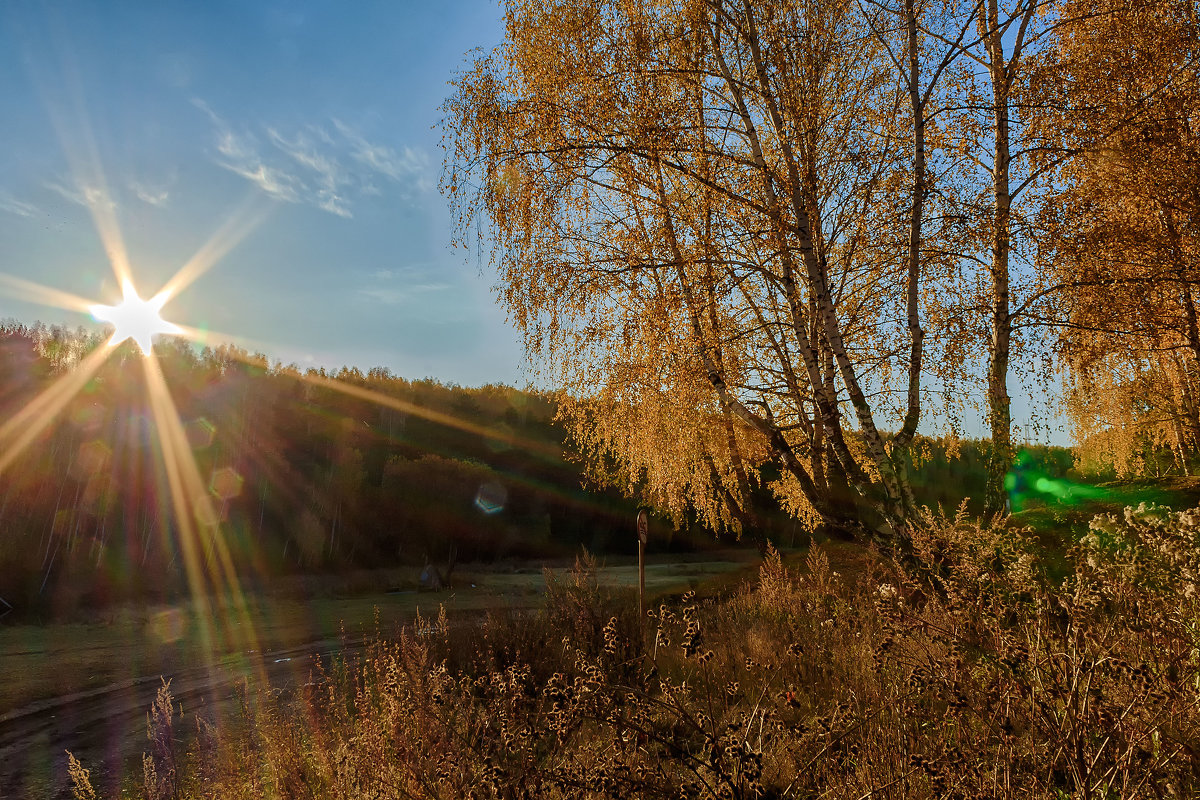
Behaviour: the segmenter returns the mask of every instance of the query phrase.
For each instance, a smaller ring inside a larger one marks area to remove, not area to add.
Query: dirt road
[[[394,624],[410,624],[423,606],[427,619],[442,604],[455,624],[476,624],[481,615],[494,608],[530,608],[542,603],[546,581],[539,567],[464,574],[457,590],[432,596],[410,593],[289,604],[281,600],[263,601],[254,607],[260,642],[275,641],[275,648],[264,652],[231,650],[210,666],[189,663],[187,654],[199,651],[180,649],[168,663],[165,673],[145,668],[151,626],[103,627],[62,627],[52,644],[26,645],[29,632],[0,641],[0,665],[30,682],[49,688],[74,685],[104,664],[105,676],[134,675],[141,676],[31,702],[22,701],[15,710],[0,713],[0,800],[72,798],[66,751],[71,750],[92,773],[92,782],[103,798],[116,798],[119,780],[141,776],[140,757],[146,746],[146,716],[163,678],[169,679],[177,707],[181,704],[185,716],[177,729],[180,739],[192,736],[197,716],[212,721],[236,709],[239,688],[248,681],[264,680],[273,689],[288,689],[308,681],[315,657],[327,658],[338,652],[349,657],[361,649],[370,629],[359,626],[349,640],[333,637],[346,620],[373,621],[387,630]],[[647,592],[654,597],[735,576],[753,563],[752,556],[687,563],[668,561],[647,566]],[[628,589],[637,585],[637,567],[629,564],[599,569],[602,584]],[[62,675],[40,672],[55,669],[57,662]]]
[[[236,701],[239,687],[263,675],[273,688],[288,688],[307,680],[316,657],[327,658],[339,651],[347,655],[363,648],[362,640],[347,642],[327,640],[295,648],[262,654],[248,653],[240,663],[191,668],[168,675],[142,678],[31,704],[0,716],[0,798],[7,800],[72,798],[65,751],[70,750],[92,771],[92,782],[103,798],[116,797],[120,776],[140,773],[136,766],[146,745],[146,715],[164,678],[168,679],[177,707],[181,704],[185,715],[180,724],[182,737],[191,734],[197,716],[215,720]]]

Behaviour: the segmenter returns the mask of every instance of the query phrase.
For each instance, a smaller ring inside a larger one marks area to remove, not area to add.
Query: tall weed
[[[910,533],[916,561],[876,561],[855,581],[845,579],[818,546],[796,567],[769,550],[755,581],[723,601],[698,603],[692,594],[652,610],[644,635],[630,597],[615,597],[596,582],[594,562],[583,556],[567,578],[549,576],[546,608],[530,616],[496,614],[456,630],[444,619],[428,633],[376,639],[362,659],[315,672],[311,684],[288,694],[261,692],[243,704],[244,725],[204,730],[182,762],[152,743],[143,795],[156,798],[168,789],[181,797],[705,798],[1094,798],[1193,797],[1200,793],[1200,600],[1200,515],[1142,507],[1094,521],[1091,532],[1069,555],[1074,573],[1063,583],[1044,576],[1025,535],[959,515],[927,514]],[[165,685],[152,719],[162,732],[171,698]]]

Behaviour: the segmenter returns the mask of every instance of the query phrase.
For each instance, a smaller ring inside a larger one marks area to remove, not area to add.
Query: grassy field
[[[537,570],[522,568],[470,575],[446,599],[458,603],[489,594],[498,608],[515,596],[540,608],[425,629],[344,649],[308,678],[205,707],[192,687],[163,687],[151,717],[148,696],[112,730],[129,742],[128,759],[113,759],[110,747],[85,749],[70,778],[82,796],[145,798],[406,797],[722,797],[933,798],[1198,797],[1200,712],[1194,634],[1200,615],[1198,520],[1137,511],[1107,523],[1062,557],[1075,571],[1066,584],[1031,566],[1037,559],[1005,522],[930,517],[910,531],[918,552],[938,554],[936,583],[924,564],[880,561],[862,548],[829,541],[781,560],[769,553],[750,581],[734,559],[725,564],[656,563],[649,573],[652,592],[669,594],[694,584],[721,598],[674,597],[647,625],[629,608],[635,569],[626,563],[542,580]],[[54,782],[17,782],[18,788],[46,786],[67,797],[64,770],[55,766]],[[1099,498],[1108,503],[1128,502],[1137,486]],[[53,772],[30,759],[26,774]],[[200,730],[180,749],[181,735]]]
[[[1158,479],[1116,481],[1081,487],[1055,502],[1035,501],[1026,508],[1011,515],[1008,527],[1028,528],[1041,546],[1043,556],[1054,569],[1060,572],[1066,568],[1064,557],[1068,549],[1087,533],[1091,521],[1098,515],[1113,514],[1121,518],[1126,507],[1136,507],[1143,503],[1163,506],[1179,511],[1200,506],[1200,477],[1171,477]]]
[[[295,796],[294,787],[309,786],[308,796],[381,796],[468,795],[468,788],[555,785],[580,797],[675,796],[685,783],[694,796],[871,796],[889,785],[902,798],[1086,796],[1093,787],[1128,787],[1106,797],[1196,796],[1197,780],[1185,754],[1196,752],[1195,575],[1195,519],[1119,513],[1142,502],[1181,508],[1194,505],[1199,481],[1111,484],[1069,503],[1032,504],[1006,521],[930,519],[911,531],[919,551],[941,554],[937,585],[926,583],[927,572],[839,541],[762,559],[752,550],[651,560],[646,577],[652,606],[667,605],[648,625],[634,613],[637,566],[626,558],[573,572],[567,562],[461,568],[443,593],[417,593],[415,571],[284,579],[248,596],[242,612],[214,602],[215,637],[205,646],[196,607],[121,608],[81,623],[0,630],[0,666],[20,679],[3,688],[9,741],[0,740],[0,791],[3,796],[71,796],[63,750],[78,753],[103,797]],[[1077,581],[1065,583],[1025,559],[1038,548],[1010,528],[1031,529],[1049,554],[1052,541],[1075,542],[1096,513],[1117,512],[1104,537],[1054,551]],[[160,710],[147,718],[159,673],[176,677]],[[139,783],[145,754],[171,784]],[[419,616],[433,623],[443,608],[449,625],[413,625]],[[209,653],[220,669],[196,668]],[[114,692],[112,686],[135,680],[136,690]],[[413,635],[390,636],[401,625]]]
[[[213,603],[214,633],[211,646],[205,644],[196,603],[142,607],[125,605],[95,613],[82,620],[45,625],[23,624],[0,625],[0,673],[11,677],[0,684],[0,721],[36,701],[97,689],[203,664],[208,657],[228,666],[252,652],[274,653],[347,636],[354,639],[412,623],[418,613],[433,618],[443,605],[451,619],[501,608],[522,609],[540,606],[546,590],[542,564],[518,563],[483,566],[464,565],[454,574],[453,587],[438,593],[417,592],[417,569],[362,571],[339,576],[288,577],[246,594],[243,615],[230,602]],[[1094,516],[1147,502],[1179,509],[1200,505],[1200,478],[1174,478],[1165,480],[1101,484],[1086,496],[1063,502],[1037,503],[1011,516],[1009,525],[1030,528],[1053,564],[1085,531]],[[713,593],[736,586],[758,560],[753,550],[728,550],[696,557],[709,560],[695,561],[678,557],[652,557],[647,569],[647,591],[652,599],[693,589]],[[613,558],[601,569],[601,580],[608,586],[633,590],[638,582],[635,561]],[[856,548],[826,543],[831,556],[854,569]],[[550,567],[565,572],[569,562],[555,562]]]
[[[253,652],[277,653],[345,636],[353,639],[411,624],[419,613],[428,618],[436,617],[442,605],[451,619],[503,608],[533,608],[542,603],[547,585],[541,565],[517,564],[482,568],[462,567],[453,574],[453,587],[440,592],[417,592],[417,570],[387,570],[324,578],[290,578],[245,597],[242,614],[234,603],[212,601],[212,645],[206,647],[196,603],[146,607],[122,606],[99,613],[86,620],[45,625],[11,625],[0,627],[0,673],[9,677],[0,684],[0,720],[41,701],[203,665],[209,658],[229,667]],[[708,561],[652,560],[647,567],[647,593],[652,599],[696,588],[711,592],[738,584],[758,562],[755,550],[723,551]],[[637,564],[619,563],[601,568],[601,581],[608,586],[634,588],[637,583]],[[564,572],[570,565],[557,562],[551,569]]]

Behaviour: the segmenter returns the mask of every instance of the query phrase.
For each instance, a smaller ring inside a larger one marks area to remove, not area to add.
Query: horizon
[[[470,391],[482,390],[491,387],[502,387],[524,393],[545,396],[552,395],[559,391],[556,387],[540,387],[530,380],[520,384],[501,381],[486,381],[478,383],[461,383],[433,374],[420,375],[400,373],[384,365],[376,364],[367,365],[322,363],[304,364],[281,359],[269,352],[242,347],[233,341],[206,343],[185,336],[166,334],[166,338],[188,345],[198,357],[204,350],[233,345],[243,351],[252,359],[264,358],[268,370],[275,371],[294,369],[303,374],[314,372],[334,378],[344,370],[356,369],[366,378],[374,370],[386,370],[385,378],[405,381],[409,383],[429,382],[447,388],[455,388]],[[94,322],[73,327],[39,320],[29,323],[11,318],[0,317],[0,330],[12,325],[22,326],[32,331],[40,324],[45,330],[64,329],[71,335],[83,330],[87,335],[103,338],[113,325]],[[1047,441],[1043,438],[1039,439],[1029,424],[1014,422],[1014,440],[1028,447],[1046,447],[1072,450],[1076,446],[1070,441]],[[919,431],[918,435],[933,441],[955,439],[964,442],[983,442],[989,438],[981,432],[971,433],[965,429],[955,432],[945,430]]]

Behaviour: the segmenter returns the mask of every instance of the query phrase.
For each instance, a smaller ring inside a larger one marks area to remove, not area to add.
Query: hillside
[[[283,574],[444,562],[559,557],[585,547],[599,554],[630,554],[635,501],[587,482],[556,418],[552,395],[494,385],[473,388],[402,378],[382,369],[302,370],[227,346],[197,350],[179,339],[156,346],[155,355],[190,453],[220,524],[216,529],[242,581],[253,585]],[[0,559],[0,598],[19,608],[62,612],[126,598],[167,599],[184,590],[187,546],[176,513],[142,357],[125,344],[56,413],[0,475],[0,527],[5,533]],[[39,397],[44,407],[55,383],[101,342],[88,332],[11,324],[0,329],[0,413],[8,420]],[[913,479],[919,503],[953,509],[967,497],[972,508],[982,496],[988,452],[983,442],[925,440]],[[767,464],[751,500],[757,524],[745,544],[793,546],[806,542],[810,531],[782,512],[768,489],[772,468]],[[651,542],[651,550],[694,550],[718,545],[717,535],[692,523],[677,531],[660,519]],[[1065,474],[1072,462],[1067,450],[1040,448],[1033,456],[1051,474]],[[207,558],[217,558],[208,541],[200,542]]]

